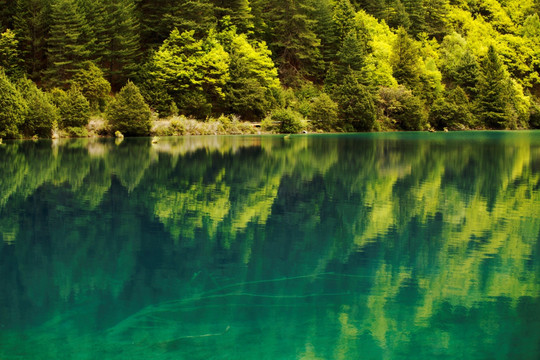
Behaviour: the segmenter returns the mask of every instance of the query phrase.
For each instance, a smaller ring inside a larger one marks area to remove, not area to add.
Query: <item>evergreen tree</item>
[[[424,4],[424,0],[403,0],[403,4],[408,15],[408,18],[410,22],[410,25],[407,29],[409,33],[415,38],[416,38],[427,29],[425,21],[427,8]]]
[[[151,76],[164,87],[174,100],[180,109],[186,114],[204,117],[211,113],[212,105],[220,103],[225,97],[223,88],[229,79],[229,55],[217,41],[212,33],[206,39],[197,41],[194,37],[194,31],[181,33],[176,29],[153,56],[152,63]]]
[[[460,35],[454,33],[445,37],[441,45],[440,53],[441,67],[441,71],[444,77],[445,82],[453,87],[458,85],[464,89],[469,95],[474,96],[477,89],[476,88],[479,76],[480,68],[478,63],[467,43]]]
[[[133,77],[137,68],[137,61],[140,57],[139,23],[136,16],[134,0],[108,0],[105,19],[106,23],[107,35],[102,42],[103,54],[101,58],[101,65],[106,71],[106,75],[114,90],[118,89],[128,78]]]
[[[51,137],[53,127],[60,121],[59,109],[50,102],[48,96],[35,85],[31,80],[21,79],[18,86],[22,95],[25,99],[28,105],[28,110],[23,123],[20,128],[23,135],[29,137],[36,135],[43,138],[47,138]]]
[[[111,91],[111,85],[104,77],[104,72],[92,62],[86,62],[83,68],[76,73],[71,82],[78,87],[89,102],[92,109],[97,110],[99,107],[100,102],[104,102],[105,99]]]
[[[252,34],[254,29],[254,25],[253,21],[254,17],[252,13],[250,1],[248,0],[213,0],[214,8],[217,19],[220,20],[227,16],[231,19],[231,23],[235,26],[239,33],[242,33],[248,35]]]
[[[107,118],[115,131],[119,131],[126,135],[135,136],[144,136],[149,134],[151,127],[151,114],[150,109],[144,100],[137,86],[130,81],[118,93],[115,100],[109,106],[106,113]]]
[[[368,74],[361,72],[364,70],[366,55],[367,57],[367,42],[358,36],[359,32],[355,30],[351,30],[344,39],[341,47],[337,55],[336,69],[338,82],[350,72],[351,70],[360,81],[365,85],[369,84]]]
[[[426,123],[426,117],[424,105],[419,97],[415,96],[411,90],[407,89],[403,86],[395,88],[390,88],[384,87],[379,90],[379,96],[378,103],[379,111],[384,121],[391,124],[391,128],[410,131],[422,130]]]
[[[349,0],[337,0],[335,6],[334,5],[333,19],[335,26],[338,40],[341,44],[349,34],[355,30],[355,15],[356,13],[354,8],[351,4]]]
[[[358,82],[354,73],[351,71],[348,75],[343,78],[341,85],[335,87],[335,91],[333,97],[339,106],[339,114],[340,120],[344,123],[346,127],[350,126],[357,131],[372,131],[376,118],[376,111],[373,100],[373,97],[366,87]]]
[[[0,32],[4,32],[5,30],[13,28],[13,18],[16,12],[16,1],[10,0],[0,0]]]
[[[18,42],[13,31],[8,29],[0,35],[0,68],[3,67],[7,76],[14,77],[18,76],[22,74],[21,63],[21,58],[18,49]]]
[[[319,49],[320,41],[314,32],[315,22],[307,15],[313,10],[309,5],[309,0],[276,0],[272,2],[267,2],[263,0],[257,0],[253,6],[258,8],[257,12],[261,15],[267,29],[272,31],[267,36],[269,45],[274,57],[282,81],[287,85],[297,84],[305,78],[318,78],[323,74],[324,66]]]
[[[90,106],[88,101],[76,86],[72,86],[67,92],[60,90],[55,90],[58,94],[55,101],[53,101],[58,107],[60,116],[59,127],[63,129],[76,128],[81,128],[86,126],[90,118]]]
[[[482,123],[492,128],[506,128],[511,120],[509,111],[510,103],[508,88],[509,84],[509,77],[501,60],[496,52],[494,47],[490,44],[486,57],[483,62],[481,70],[481,75],[478,84],[478,105],[479,117]]]
[[[230,58],[230,81],[227,85],[227,99],[231,112],[242,116],[248,119],[254,119],[263,117],[276,103],[276,95],[280,89],[280,83],[277,76],[277,71],[270,57],[270,52],[264,43],[257,43],[251,45],[244,34],[240,35],[234,34],[229,50]]]
[[[47,41],[48,63],[47,75],[49,84],[55,86],[66,86],[74,73],[80,69],[84,61],[90,59],[90,54],[89,47],[83,36],[85,20],[78,8],[77,3],[73,0],[58,0],[52,4],[51,13],[51,24],[50,33]]]
[[[470,127],[474,125],[470,104],[466,94],[462,88],[458,86],[454,89],[447,91],[444,97],[438,97],[431,107],[429,115],[429,123],[435,128],[439,130],[446,128],[457,130],[462,129],[465,127]]]
[[[313,30],[319,40],[320,38],[320,51],[323,59],[327,66],[328,64],[336,58],[336,54],[339,48],[339,44],[337,32],[333,18],[334,14],[333,5],[333,0],[313,0],[310,4],[315,22]]]
[[[35,81],[41,80],[42,73],[47,65],[47,48],[46,39],[48,35],[50,22],[51,0],[16,0],[16,13],[14,16],[14,31],[16,35],[24,61],[27,74]]]
[[[27,103],[14,85],[10,81],[2,69],[0,67],[0,138],[16,138],[20,136],[19,128],[23,124],[28,108]]]
[[[391,61],[393,71],[393,75],[399,83],[405,85],[414,90],[418,85],[421,72],[420,65],[420,56],[417,44],[408,35],[404,28],[400,28],[397,33],[397,37],[393,45]]]

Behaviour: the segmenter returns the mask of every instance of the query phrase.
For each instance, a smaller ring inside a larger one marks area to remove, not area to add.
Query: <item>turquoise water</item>
[[[149,139],[7,142],[0,150],[0,359],[502,359],[540,359],[540,132],[478,132],[436,134],[414,133],[271,137],[213,137],[163,138],[155,145]]]

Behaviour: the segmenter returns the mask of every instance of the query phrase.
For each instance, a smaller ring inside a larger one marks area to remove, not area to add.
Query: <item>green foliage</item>
[[[62,129],[66,129],[69,127],[85,127],[88,123],[90,116],[90,105],[88,101],[76,86],[73,86],[66,92],[60,89],[54,89],[51,92],[52,98],[52,102],[58,107],[60,116],[59,127]]]
[[[47,39],[47,49],[48,61],[50,65],[46,71],[49,84],[55,86],[66,87],[73,74],[80,69],[84,61],[90,58],[89,41],[84,35],[85,20],[79,9],[76,0],[57,0],[52,3],[51,8],[51,26],[49,36]]]
[[[417,43],[412,39],[409,36],[404,28],[399,28],[393,47],[391,62],[393,71],[393,75],[399,83],[406,86],[411,89],[415,89],[418,85],[421,73],[420,54]]]
[[[42,138],[47,138],[51,137],[53,128],[57,125],[60,120],[60,116],[58,108],[50,101],[49,96],[40,89],[30,80],[26,79],[21,79],[17,85],[21,93],[28,105],[28,111],[26,114],[25,119],[20,128],[22,133],[26,137],[31,137],[35,135]]]
[[[293,110],[289,108],[285,109],[280,109],[274,112],[270,117],[272,121],[278,123],[280,133],[284,133],[288,134],[293,133],[298,133],[302,131],[305,127],[304,121],[301,115]]]
[[[374,105],[373,96],[364,85],[360,84],[355,77],[354,73],[350,72],[347,76],[344,77],[341,84],[336,86],[334,90],[333,97],[338,105],[339,111],[339,117],[345,126],[350,126],[357,131],[372,131],[376,118],[376,110]]]
[[[20,133],[19,128],[23,123],[28,110],[27,104],[23,97],[14,85],[10,81],[2,69],[0,67],[0,138],[18,138]]]
[[[511,106],[509,94],[509,77],[502,63],[493,46],[490,46],[486,57],[482,65],[482,71],[478,85],[478,105],[479,117],[483,123],[492,128],[506,128],[510,126],[512,121]]]
[[[540,103],[534,101],[531,105],[530,109],[529,124],[530,128],[535,129],[540,129]]]
[[[429,119],[430,125],[439,130],[446,128],[456,130],[473,127],[474,122],[470,104],[466,94],[462,88],[458,87],[446,92],[443,97],[436,99],[430,110]]]
[[[325,131],[330,131],[335,129],[338,123],[338,104],[331,99],[330,96],[325,93],[321,93],[321,94],[313,99],[310,105],[310,109],[308,117],[312,122],[312,126],[316,129],[324,130]]]
[[[107,118],[111,125],[113,130],[121,131],[124,134],[134,136],[143,136],[149,134],[151,126],[151,113],[149,108],[136,85],[129,81],[121,90],[114,101],[110,103],[106,113]]]
[[[219,104],[225,97],[223,90],[229,79],[229,55],[217,41],[213,33],[203,40],[195,40],[193,31],[181,33],[176,29],[171,32],[169,37],[154,55],[151,61],[151,68],[150,75],[157,85],[163,87],[176,103],[181,111],[186,114],[202,117],[210,115],[213,103]]]
[[[381,88],[379,92],[378,108],[384,122],[390,124],[390,128],[402,130],[422,130],[425,126],[427,120],[423,103],[417,96],[413,95],[412,91],[402,86],[395,88]]]
[[[92,62],[87,62],[82,69],[76,72],[71,82],[78,87],[89,102],[92,109],[97,110],[100,104],[104,104],[105,100],[111,91],[111,85],[104,77],[103,71]]]
[[[263,117],[277,102],[276,95],[280,88],[280,84],[274,64],[270,57],[270,52],[264,43],[256,43],[253,45],[249,43],[245,35],[238,35],[234,34],[230,46],[230,80],[226,87],[226,93],[227,99],[231,112],[239,115],[247,119],[255,119]]]
[[[8,28],[6,31],[0,34],[0,68],[4,68],[5,73],[10,77],[15,77],[20,75],[22,71],[21,68],[21,58],[18,49],[18,41],[15,36],[15,33]]]

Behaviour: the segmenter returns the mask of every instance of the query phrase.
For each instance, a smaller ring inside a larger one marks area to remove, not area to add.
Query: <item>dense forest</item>
[[[215,132],[226,131],[242,121],[262,121],[262,130],[279,132],[320,131],[350,131],[496,129],[540,128],[540,0],[203,0],[0,0],[0,138],[49,137],[55,132],[69,136],[87,136],[91,117],[104,119],[96,129],[96,134],[110,134],[118,130],[128,135],[148,135],[159,118],[173,119],[159,132],[164,135],[186,133],[186,122],[191,118],[217,123]]]

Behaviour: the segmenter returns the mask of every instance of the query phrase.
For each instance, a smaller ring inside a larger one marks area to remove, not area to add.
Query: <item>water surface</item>
[[[162,138],[156,145],[148,139],[10,142],[0,147],[0,359],[526,359],[540,359],[540,132],[478,132],[438,134],[415,133],[303,136]]]

